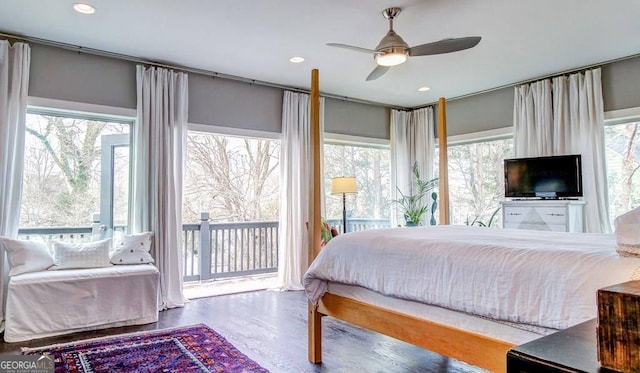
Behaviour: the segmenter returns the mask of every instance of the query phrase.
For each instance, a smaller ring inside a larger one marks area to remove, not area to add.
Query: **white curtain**
[[[24,149],[26,121],[27,94],[28,88],[30,60],[30,48],[28,44],[16,43],[12,46],[5,40],[0,40],[0,236],[16,237],[18,233],[24,159]],[[5,254],[3,251],[0,255],[0,298],[2,302],[0,309],[0,331],[4,329],[4,305],[6,301],[6,290],[8,283],[8,265]]]
[[[551,84],[550,80],[545,80],[516,87],[514,106],[514,150],[516,157],[545,156],[555,154],[553,150],[553,141],[550,141],[553,133],[553,114]]]
[[[514,140],[516,157],[542,156],[570,154],[582,154],[583,191],[585,203],[585,228],[588,233],[610,233],[608,205],[608,193],[605,158],[604,135],[604,115],[601,80],[601,70],[598,68],[580,73],[548,79],[515,88],[514,109]]]
[[[405,194],[412,193],[415,186],[413,180],[413,165],[416,164],[423,180],[429,180],[433,178],[433,161],[435,154],[434,127],[435,127],[433,107],[428,107],[409,111],[392,110],[391,117],[391,191],[392,199],[396,201],[399,197],[398,188]],[[393,209],[391,216],[391,227],[404,223],[404,218],[398,213],[397,209]]]
[[[279,288],[286,290],[302,290],[302,278],[309,264],[308,240],[308,231],[306,226],[309,212],[308,206],[312,191],[310,187],[311,173],[311,159],[312,155],[310,137],[311,126],[310,119],[310,98],[308,94],[284,91],[282,115],[282,133],[280,163],[280,224],[278,276]],[[324,98],[320,98],[320,134],[322,135],[324,126],[323,121]]]
[[[133,169],[129,221],[131,232],[153,231],[154,235],[153,256],[160,273],[160,309],[179,307],[184,306],[182,263],[182,201],[184,166],[184,154],[186,147],[188,96],[188,75],[161,68],[137,66],[137,122],[134,128],[131,151]]]

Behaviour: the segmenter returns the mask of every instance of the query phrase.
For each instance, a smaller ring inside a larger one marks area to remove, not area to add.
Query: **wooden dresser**
[[[539,230],[569,232],[584,232],[584,208],[585,202],[577,200],[514,200],[512,201],[502,201],[503,219],[503,228],[509,228]]]

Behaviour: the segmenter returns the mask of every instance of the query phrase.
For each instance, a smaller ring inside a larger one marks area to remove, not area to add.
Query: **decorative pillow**
[[[637,208],[617,217],[614,222],[617,245],[616,250],[620,256],[640,256],[640,207]]]
[[[153,232],[146,232],[130,235],[117,231],[114,234],[114,251],[112,254],[110,259],[111,263],[119,265],[122,264],[139,264],[154,263],[154,259],[150,256],[150,250],[153,236]]]
[[[49,269],[53,270],[79,268],[91,268],[106,267],[112,265],[109,261],[109,250],[111,239],[77,244],[53,241],[54,255],[54,266]]]
[[[0,247],[3,247],[7,254],[10,269],[9,276],[16,276],[24,273],[35,272],[45,270],[52,266],[54,262],[45,243],[41,239],[25,240],[18,240],[0,237]]]

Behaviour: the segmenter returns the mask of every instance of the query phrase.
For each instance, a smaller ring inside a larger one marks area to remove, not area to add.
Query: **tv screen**
[[[519,197],[528,198],[532,197],[545,198],[583,197],[582,182],[581,155],[566,155],[561,156],[509,159],[504,160],[505,186],[505,197]]]

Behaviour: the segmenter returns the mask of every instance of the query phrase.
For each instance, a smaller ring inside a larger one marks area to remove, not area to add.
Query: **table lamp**
[[[337,177],[332,179],[332,183],[331,194],[336,195],[342,194],[343,198],[343,232],[346,233],[347,231],[346,202],[346,194],[357,194],[357,188],[356,181],[355,177]]]

